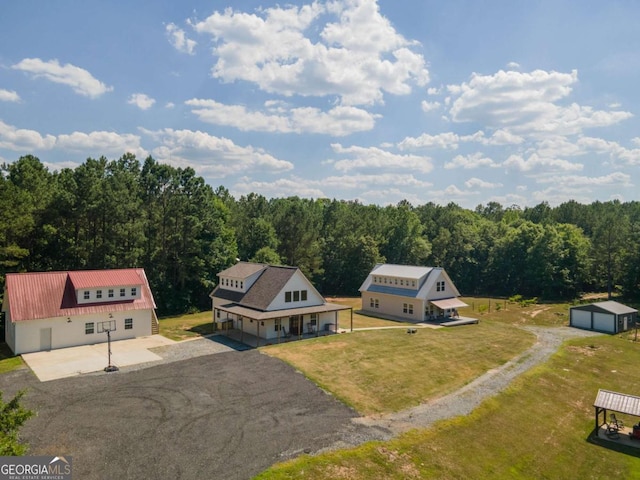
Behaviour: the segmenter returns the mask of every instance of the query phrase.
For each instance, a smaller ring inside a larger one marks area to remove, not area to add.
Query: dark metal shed
[[[615,301],[605,301],[601,302],[576,306],[570,308],[570,326],[583,329],[615,334],[628,330],[634,327],[637,319],[638,310],[632,308]]]

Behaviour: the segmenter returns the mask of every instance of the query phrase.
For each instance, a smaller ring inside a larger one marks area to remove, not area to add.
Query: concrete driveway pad
[[[96,344],[23,354],[23,359],[41,381],[47,381],[93,372],[102,371],[108,364],[108,344],[105,342]],[[122,367],[159,360],[163,359],[148,349],[156,347],[175,344],[175,342],[160,335],[150,336],[111,342],[112,364]]]

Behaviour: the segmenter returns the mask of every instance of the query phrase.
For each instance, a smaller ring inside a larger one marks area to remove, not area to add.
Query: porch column
[[[334,311],[335,325],[335,333],[338,333],[339,327],[339,311],[335,310],[337,311]]]
[[[260,321],[256,319],[257,327],[257,335],[256,348],[260,347],[259,346],[260,338]]]
[[[350,331],[353,332],[353,309],[354,308],[350,307]]]
[[[243,343],[243,327],[244,321],[243,317],[239,317],[238,320],[240,323],[241,329],[240,342]]]
[[[280,318],[275,320],[274,321],[274,322],[278,322],[277,337],[278,345],[280,342],[281,331],[282,325],[282,319]]]

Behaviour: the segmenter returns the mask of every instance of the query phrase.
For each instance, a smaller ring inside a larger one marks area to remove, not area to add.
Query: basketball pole
[[[108,366],[104,368],[105,373],[106,372],[112,372],[117,371],[120,369],[116,366],[111,364],[111,348],[110,329],[107,329],[106,331],[108,338]]]

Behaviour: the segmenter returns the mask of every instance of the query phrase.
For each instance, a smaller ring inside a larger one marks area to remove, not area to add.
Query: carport
[[[583,329],[614,334],[626,331],[634,327],[637,319],[637,310],[615,301],[605,301],[596,303],[575,306],[570,308],[570,326]]]

